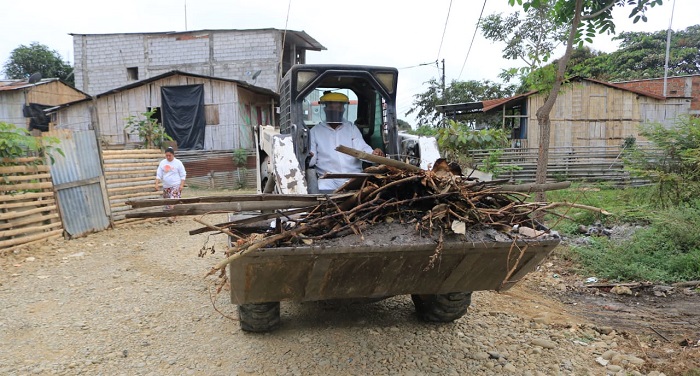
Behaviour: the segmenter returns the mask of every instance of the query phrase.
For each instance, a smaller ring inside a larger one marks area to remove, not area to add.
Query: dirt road
[[[236,310],[224,293],[214,298],[218,307],[229,319],[214,311],[210,297],[210,282],[202,278],[221,254],[198,259],[197,253],[207,240],[207,235],[186,235],[199,224],[184,218],[173,224],[160,221],[123,227],[68,241],[59,240],[0,256],[0,375],[46,374],[161,375],[289,375],[383,374],[490,375],[596,375],[621,373],[655,375],[664,364],[648,356],[633,336],[620,334],[615,327],[581,317],[577,307],[547,296],[549,291],[567,290],[547,281],[552,271],[545,268],[507,293],[475,292],[469,315],[451,324],[433,325],[418,321],[409,297],[396,297],[379,303],[331,308],[322,304],[282,304],[282,328],[268,335],[246,334],[239,329]],[[209,237],[219,251],[225,248],[224,235]]]

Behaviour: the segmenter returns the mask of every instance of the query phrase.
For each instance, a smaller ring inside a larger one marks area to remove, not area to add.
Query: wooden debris
[[[375,166],[350,180],[326,201],[318,203],[314,208],[292,220],[293,227],[278,234],[269,234],[262,239],[233,246],[228,253],[228,258],[218,263],[209,273],[214,274],[232,261],[244,254],[263,247],[290,245],[307,245],[322,240],[354,233],[362,237],[362,229],[391,220],[411,225],[426,234],[436,233],[442,239],[444,234],[464,234],[468,228],[486,226],[509,232],[512,239],[524,236],[512,231],[514,225],[531,230],[526,237],[538,238],[547,234],[530,216],[548,205],[525,200],[530,197],[522,191],[556,188],[564,186],[536,187],[530,185],[522,189],[503,189],[503,182],[480,182],[470,180],[447,163],[436,163],[434,170],[426,171],[401,163]],[[383,162],[386,158],[357,153],[351,149],[339,148],[360,158]],[[220,228],[236,229],[242,225],[242,221],[234,221],[227,225],[221,223]],[[436,249],[436,255],[440,254],[440,240]],[[351,187],[356,187],[356,191],[345,193]]]

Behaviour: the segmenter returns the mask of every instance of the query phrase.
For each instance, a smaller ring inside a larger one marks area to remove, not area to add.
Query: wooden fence
[[[139,149],[137,150],[104,150],[102,155],[104,166],[104,172],[107,185],[107,189],[112,215],[112,220],[116,225],[129,222],[142,221],[138,219],[126,219],[125,215],[132,210],[125,202],[132,199],[148,199],[161,197],[161,193],[154,190],[154,185],[157,166],[163,157],[162,151],[158,149]]]
[[[608,182],[614,185],[639,185],[648,184],[646,180],[631,176],[624,168],[623,153],[623,147],[568,147],[566,148],[553,148],[549,150],[549,157],[547,181],[556,181]],[[534,182],[538,158],[538,150],[534,148],[516,148],[512,149],[500,149],[501,154],[498,158],[498,167],[507,169],[499,173],[495,178],[504,179],[509,179],[515,182]],[[483,168],[484,162],[494,150],[476,150],[471,152],[478,169]],[[520,167],[516,169],[510,167]]]
[[[45,165],[40,158],[31,157],[27,158],[20,158],[5,162],[0,168],[0,250],[8,250],[20,246],[43,241],[52,238],[60,237],[63,233],[63,228],[55,200],[49,166]]]

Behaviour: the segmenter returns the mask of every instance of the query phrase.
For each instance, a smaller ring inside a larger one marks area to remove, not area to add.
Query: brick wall
[[[138,69],[138,81],[173,70],[216,77],[240,80],[276,91],[277,87],[279,58],[281,43],[279,30],[222,30],[169,34],[165,33],[127,34],[73,35],[76,87],[92,95],[100,93],[135,82],[129,79],[127,68],[134,67]],[[252,76],[256,71],[262,71],[254,81]]]
[[[691,111],[700,112],[700,75],[692,75],[694,76],[674,77],[667,78],[667,97],[692,97],[691,102]],[[658,95],[663,95],[663,77],[656,79],[652,79],[635,81],[619,82],[614,84],[622,87],[644,91]]]

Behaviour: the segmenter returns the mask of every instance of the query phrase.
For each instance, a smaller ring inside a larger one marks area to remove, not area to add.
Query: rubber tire
[[[249,332],[268,332],[277,328],[280,323],[280,302],[271,302],[269,303],[261,303],[243,304],[238,306],[238,310],[241,330]]]
[[[471,303],[471,292],[457,292],[453,293],[434,295],[412,295],[412,299],[418,315],[422,320],[430,322],[451,322],[462,317],[466,314]]]

